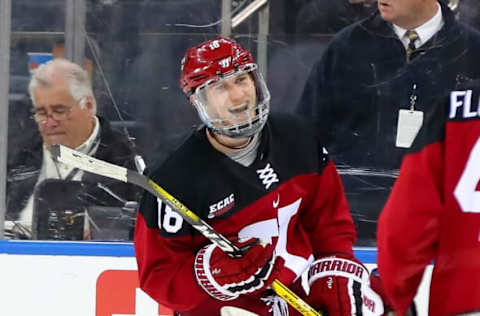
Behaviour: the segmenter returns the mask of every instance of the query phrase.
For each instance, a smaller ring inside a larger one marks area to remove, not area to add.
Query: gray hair
[[[97,107],[90,78],[87,72],[78,65],[63,58],[56,58],[44,64],[33,70],[30,82],[28,88],[31,100],[35,106],[36,103],[34,97],[34,93],[35,89],[43,87],[44,88],[51,87],[60,79],[67,80],[71,96],[77,101],[78,101],[81,108],[85,105],[84,100],[87,96],[92,96],[93,112],[95,115]]]

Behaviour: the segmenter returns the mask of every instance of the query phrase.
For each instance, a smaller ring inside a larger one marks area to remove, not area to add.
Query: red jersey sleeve
[[[403,315],[412,302],[422,278],[425,267],[433,261],[434,267],[430,284],[429,307],[429,315],[452,315],[474,310],[478,310],[480,294],[478,286],[480,279],[478,272],[480,217],[479,199],[480,159],[480,112],[473,110],[480,100],[478,91],[469,90],[452,91],[444,104],[437,105],[431,112],[427,112],[427,120],[416,138],[411,153],[404,157],[398,178],[378,221],[378,267],[386,293],[396,311]]]
[[[443,143],[435,143],[425,147],[423,151],[406,156],[401,166],[400,175],[395,184],[391,194],[380,216],[378,226],[378,265],[385,289],[395,309],[403,315],[413,300],[422,278],[424,269],[434,257],[439,233],[439,218],[442,208],[442,189]]]
[[[154,229],[147,226],[142,214],[140,212],[137,217],[135,232],[135,249],[139,272],[140,287],[155,300],[165,306],[175,310],[188,310],[198,305],[209,296],[197,284],[193,271],[193,265],[195,254],[192,247],[186,247],[192,243],[187,239],[190,237],[168,238],[162,238],[159,229]]]
[[[330,161],[320,174],[316,190],[309,209],[303,219],[304,226],[309,235],[315,258],[337,253],[342,253],[353,257],[353,247],[356,237],[356,231],[353,220],[351,216],[341,180],[338,174],[334,163]]]

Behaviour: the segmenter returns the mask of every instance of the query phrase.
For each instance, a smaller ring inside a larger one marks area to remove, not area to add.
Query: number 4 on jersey
[[[480,191],[477,190],[480,180],[480,138],[478,138],[471,151],[465,167],[459,181],[454,190],[454,195],[463,212],[470,213],[480,213]]]

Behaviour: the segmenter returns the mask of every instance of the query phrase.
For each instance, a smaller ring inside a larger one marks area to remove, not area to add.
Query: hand
[[[382,315],[384,312],[382,300],[370,287],[369,280],[369,272],[359,261],[352,257],[348,259],[341,257],[325,257],[312,263],[309,269],[308,276],[308,282],[310,287],[310,291],[307,300],[314,308],[325,311],[331,316],[362,315]]]
[[[383,302],[384,306],[384,314],[390,316],[396,315],[395,314],[392,303],[390,301],[385,292],[382,281],[378,272],[378,268],[371,271],[370,278],[370,283],[371,287],[381,298]],[[408,309],[407,308],[406,316],[416,316],[417,312],[414,300]]]
[[[199,250],[195,258],[194,269],[197,280],[201,287],[211,296],[219,300],[226,301],[235,299],[241,294],[245,294],[255,292],[264,289],[272,283],[279,271],[283,265],[283,259],[275,260],[274,250],[275,246],[258,240],[259,242],[252,247],[240,258],[231,258],[224,252],[214,244],[210,244]],[[246,245],[250,244],[256,239],[250,239],[236,244],[241,248]]]
[[[378,269],[375,269],[371,271],[370,276],[370,281],[371,287],[374,291],[380,295],[384,304],[385,314],[389,314],[388,313],[393,311],[392,305],[385,292],[384,289],[382,281],[378,272]]]

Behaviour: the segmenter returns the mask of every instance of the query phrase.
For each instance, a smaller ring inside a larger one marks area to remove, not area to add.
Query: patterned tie
[[[413,30],[407,30],[405,34],[409,41],[406,52],[407,56],[407,61],[410,61],[411,59],[411,55],[416,48],[415,43],[418,39],[419,41],[419,36],[417,32]]]

